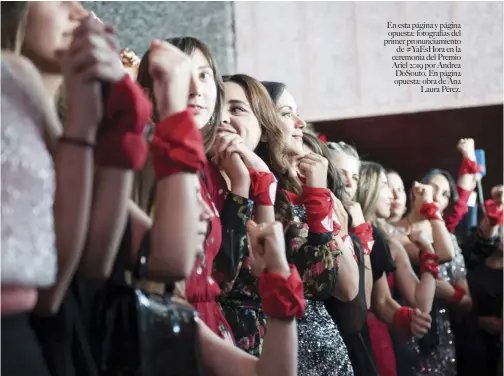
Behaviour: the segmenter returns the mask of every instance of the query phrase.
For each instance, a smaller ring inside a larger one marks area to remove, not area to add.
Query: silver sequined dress
[[[327,311],[323,301],[317,301],[306,299],[306,307],[303,319],[297,320],[298,344],[298,376],[354,376],[353,369],[348,354],[346,346],[341,336],[337,327]],[[293,215],[303,222],[306,221],[305,211],[303,206],[292,206]]]
[[[18,72],[2,59],[1,64],[1,268],[1,285],[48,286],[55,282],[57,267],[53,215],[53,207],[55,187],[53,162],[45,146],[42,130],[43,119],[41,111],[37,109],[31,97],[23,87],[18,77]]]
[[[426,356],[421,356],[419,350],[418,342],[416,339],[410,340],[407,344],[410,351],[416,353],[418,361],[413,368],[414,374],[418,375],[441,376],[457,376],[457,367],[455,349],[454,336],[451,329],[448,304],[443,300],[436,299],[436,304],[437,310],[432,312],[432,318],[437,322],[437,336],[439,339],[439,343],[438,347]],[[463,256],[455,235],[450,234],[455,250],[455,255],[452,261],[439,265],[440,276],[450,283],[454,283],[466,279],[466,270]]]

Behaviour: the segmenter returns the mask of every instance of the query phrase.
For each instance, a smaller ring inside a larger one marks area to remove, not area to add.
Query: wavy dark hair
[[[299,184],[295,178],[290,174],[290,165],[286,149],[285,139],[279,117],[276,109],[267,91],[261,82],[245,74],[237,74],[223,77],[224,82],[232,82],[240,86],[244,91],[251,108],[261,127],[263,136],[258,145],[254,151],[259,157],[265,161],[278,180],[278,188],[275,203],[275,215],[277,220],[281,222],[285,228],[292,219],[292,213],[290,203],[282,189],[292,192],[296,192],[299,188]]]
[[[198,49],[207,60],[212,70],[217,91],[217,98],[214,110],[209,123],[201,129],[206,154],[210,151],[214,143],[218,128],[221,122],[221,112],[224,95],[223,83],[216,63],[208,46],[203,42],[193,37],[188,36],[165,39],[166,41],[178,48],[183,52],[190,56]],[[136,174],[134,188],[134,199],[140,207],[148,213],[151,213],[155,199],[155,181],[153,171],[149,162],[147,162],[143,169]],[[147,50],[143,56],[139,67],[137,80],[147,93],[153,104],[153,109],[152,125],[156,124],[160,121],[156,106],[153,90],[153,80],[149,71],[149,56],[150,50]],[[152,135],[154,127],[150,127],[148,137]]]

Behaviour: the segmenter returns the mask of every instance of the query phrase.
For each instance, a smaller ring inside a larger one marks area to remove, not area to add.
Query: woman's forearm
[[[433,244],[436,253],[439,258],[439,263],[443,263],[451,261],[455,255],[455,251],[452,240],[444,222],[440,220],[431,220],[430,223],[432,228]]]
[[[342,253],[339,256],[339,267],[338,271],[339,273],[337,282],[333,292],[333,296],[344,302],[353,300],[357,296],[359,288],[359,274],[357,262],[355,260],[352,253],[343,241],[340,236],[335,236],[335,241]]]
[[[89,222],[91,205],[94,169],[94,156],[92,148],[79,146],[64,142],[60,142],[56,148],[55,160],[56,182],[56,190],[54,206],[54,216],[56,240],[58,255],[58,275],[56,283],[50,288],[41,290],[39,296],[36,311],[41,314],[55,314],[58,310],[64,295],[78,265],[85,245]],[[70,137],[93,140],[93,135],[80,132],[75,134],[67,131],[66,135]]]
[[[110,168],[98,168],[94,180],[93,201],[86,245],[80,267],[87,277],[103,279],[110,275],[121,241],[127,217],[128,203],[133,181],[133,171]]]

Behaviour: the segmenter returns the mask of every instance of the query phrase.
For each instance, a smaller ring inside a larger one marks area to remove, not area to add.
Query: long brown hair
[[[292,215],[289,201],[281,189],[285,189],[294,193],[300,184],[290,175],[290,165],[286,148],[285,138],[277,111],[265,87],[257,80],[245,74],[236,74],[224,77],[224,82],[233,82],[240,86],[244,91],[253,113],[257,118],[262,130],[263,137],[254,151],[260,158],[264,160],[278,180],[278,188],[275,203],[275,217],[286,226],[292,220]]]
[[[209,153],[214,143],[218,128],[221,122],[221,111],[224,95],[223,83],[215,61],[207,45],[201,41],[195,38],[186,36],[166,39],[167,42],[178,48],[183,52],[190,56],[198,49],[208,61],[213,74],[217,90],[217,98],[215,108],[209,123],[201,129],[204,142],[205,152]],[[149,160],[143,169],[136,174],[134,188],[134,199],[139,206],[145,211],[150,214],[152,211],[155,199],[155,180],[153,171]],[[148,133],[147,137],[150,138],[154,130],[154,125],[160,121],[156,106],[153,90],[153,80],[149,72],[149,57],[150,49],[142,57],[138,72],[138,76],[137,80],[149,96],[154,107],[152,121],[152,126],[148,129]]]
[[[7,50],[15,52],[19,51],[23,41],[27,19],[29,2],[25,1],[17,1],[7,2],[5,1],[0,3],[1,9],[1,48]]]

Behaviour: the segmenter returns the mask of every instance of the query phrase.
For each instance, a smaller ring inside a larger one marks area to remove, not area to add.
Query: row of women
[[[286,85],[276,82],[261,82],[243,73],[221,77],[208,46],[191,36],[152,41],[142,60],[125,51],[120,59],[113,27],[103,23],[76,2],[2,2],[2,151],[2,301],[2,375],[253,375],[270,376],[379,375],[457,375],[456,333],[466,333],[455,314],[478,307],[476,331],[485,337],[479,371],[496,369],[499,355],[502,309],[502,186],[494,189],[478,229],[471,234],[470,251],[463,253],[453,232],[467,210],[467,202],[479,176],[472,139],[460,140],[461,166],[456,183],[446,171],[432,170],[411,188],[409,202],[400,175],[374,162],[360,160],[354,148],[342,142],[324,144],[307,128]],[[170,334],[144,328],[163,328],[162,320],[173,321],[173,315],[159,316],[142,326],[129,319],[140,306],[119,297],[136,288],[131,275],[138,276],[139,262],[147,280],[142,291],[161,286],[159,294],[194,308],[197,329],[173,324]],[[465,264],[470,261],[475,277],[474,292]]]

